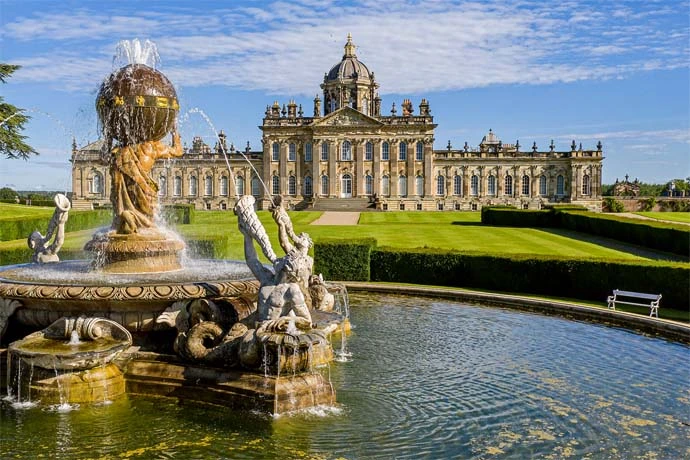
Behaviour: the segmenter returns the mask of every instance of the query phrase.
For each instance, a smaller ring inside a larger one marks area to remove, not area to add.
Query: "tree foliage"
[[[18,196],[18,193],[14,190],[8,187],[2,187],[4,188],[0,188],[0,199],[9,200],[16,199],[14,198]]]
[[[4,102],[4,98],[0,95],[0,155],[4,155],[7,158],[18,158],[27,159],[33,154],[38,154],[33,148],[24,142],[27,137],[21,134],[24,128],[24,124],[31,118],[24,114],[23,110],[11,104]],[[0,82],[4,83],[20,66],[2,63],[0,63]]]

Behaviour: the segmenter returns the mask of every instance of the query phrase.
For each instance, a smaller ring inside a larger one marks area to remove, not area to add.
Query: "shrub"
[[[614,198],[610,197],[604,197],[603,203],[604,211],[616,213],[624,212],[624,207],[622,203]]]
[[[657,202],[655,197],[647,197],[649,198],[639,200],[640,208],[640,210],[644,212],[648,212],[653,210]]]
[[[7,241],[27,238],[34,231],[46,232],[50,221],[50,216],[42,217],[29,217],[18,219],[13,219],[9,218],[0,220],[0,241]],[[80,211],[70,212],[65,228],[65,232],[70,232],[93,228],[108,224],[112,218],[112,213],[107,210],[95,210],[93,211]]]
[[[372,238],[366,238],[357,240],[346,241],[330,240],[319,240],[314,244],[315,274],[321,273],[327,281],[347,280],[352,281],[370,281],[370,263],[371,251],[376,245],[376,240]]]
[[[164,206],[162,210],[162,217],[169,225],[186,224],[190,224],[194,223],[195,211],[194,205],[190,204],[185,205],[183,204],[172,205]]]
[[[224,236],[218,235],[201,238],[186,239],[187,251],[191,258],[211,259],[222,259],[226,258],[230,248],[230,239]]]

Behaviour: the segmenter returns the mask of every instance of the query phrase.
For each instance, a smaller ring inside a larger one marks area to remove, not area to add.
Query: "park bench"
[[[613,290],[613,295],[607,297],[608,309],[616,310],[616,303],[641,306],[646,306],[650,308],[650,317],[654,316],[658,318],[658,311],[660,300],[662,296],[661,294],[651,294],[619,290]],[[639,301],[632,301],[635,299],[645,300],[645,302]]]

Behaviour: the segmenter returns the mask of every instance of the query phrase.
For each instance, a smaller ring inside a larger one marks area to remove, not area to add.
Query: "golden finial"
[[[352,42],[352,38],[351,33],[348,33],[347,40],[347,42],[345,46],[345,51],[344,58],[349,57],[356,57],[355,54],[355,46]]]

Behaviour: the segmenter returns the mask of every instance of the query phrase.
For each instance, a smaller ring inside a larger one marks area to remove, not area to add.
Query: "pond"
[[[19,410],[6,401],[0,404],[0,458],[333,458],[531,458],[688,458],[690,430],[690,346],[644,336],[622,329],[516,311],[423,298],[357,293],[350,295],[353,331],[346,344],[352,355],[347,362],[334,362],[326,369],[337,392],[338,407],[272,417],[261,413],[233,413],[226,409],[159,398],[126,397],[107,404],[86,406],[67,412],[38,406]]]

